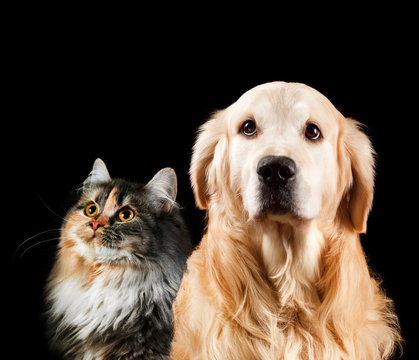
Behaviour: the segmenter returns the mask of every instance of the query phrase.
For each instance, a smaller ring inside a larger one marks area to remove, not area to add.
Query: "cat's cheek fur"
[[[91,228],[87,226],[88,222],[87,218],[83,215],[78,213],[72,213],[68,218],[62,229],[60,247],[64,249],[67,248],[75,248],[78,254],[85,259],[89,261],[95,261],[95,248],[94,243],[90,241],[93,237],[93,232]]]
[[[110,260],[114,259],[118,249],[110,249],[105,247],[99,237],[94,237],[94,233],[92,229],[89,225],[89,220],[83,214],[75,213],[70,215],[62,230],[62,237],[61,246],[68,248],[75,247],[80,256],[89,261],[104,260],[107,253],[112,257],[108,259]]]
[[[131,250],[123,248],[115,247],[109,247],[102,244],[100,240],[96,238],[89,242],[84,241],[77,236],[74,236],[74,245],[78,254],[84,259],[89,262],[96,263],[110,263],[131,262],[135,261],[135,257],[132,254]]]

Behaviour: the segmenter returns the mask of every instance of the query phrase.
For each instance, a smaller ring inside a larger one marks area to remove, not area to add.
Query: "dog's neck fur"
[[[263,230],[261,238],[261,250],[263,261],[269,275],[273,280],[278,279],[287,272],[291,271],[300,273],[298,279],[304,283],[308,282],[312,283],[316,282],[319,276],[319,261],[322,249],[324,245],[324,239],[323,234],[318,230],[316,221],[307,221],[297,227],[287,224],[283,224],[270,220],[261,222],[260,226]]]
[[[370,276],[358,235],[348,229],[336,226],[339,222],[323,224],[316,220],[300,222],[280,222],[267,218],[255,221],[246,219],[246,214],[238,212],[237,207],[228,209],[228,203],[218,204],[217,213],[225,216],[208,216],[218,221],[209,221],[207,243],[210,256],[217,259],[217,266],[211,269],[234,314],[235,321],[248,333],[262,342],[276,354],[286,351],[292,356],[284,355],[284,359],[292,358],[294,353],[296,358],[312,359],[311,354],[316,354],[316,359],[384,359],[392,352],[394,341],[398,339],[396,319],[391,310],[391,301],[385,297],[376,281]],[[221,260],[229,258],[230,262]],[[257,288],[248,288],[257,285]]]

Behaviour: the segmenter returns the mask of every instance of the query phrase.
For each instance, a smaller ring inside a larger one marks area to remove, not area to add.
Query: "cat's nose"
[[[96,220],[92,220],[89,224],[92,228],[94,232],[100,227],[104,226],[104,223],[98,219]]]

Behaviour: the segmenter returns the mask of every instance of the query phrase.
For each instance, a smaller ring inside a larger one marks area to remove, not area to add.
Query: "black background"
[[[112,176],[147,182],[161,167],[172,166],[178,174],[178,202],[182,205],[195,242],[199,241],[204,225],[202,212],[196,211],[187,173],[196,130],[214,110],[227,107],[245,91],[261,83],[278,80],[303,82],[323,92],[344,115],[353,117],[364,123],[378,155],[375,200],[369,220],[367,234],[362,236],[362,242],[372,269],[382,276],[387,294],[394,299],[406,344],[403,359],[413,359],[415,351],[413,317],[417,316],[413,306],[416,295],[416,219],[417,185],[416,176],[417,89],[415,85],[415,61],[409,27],[396,28],[385,20],[365,31],[355,31],[357,22],[352,20],[349,33],[337,33],[337,28],[348,27],[338,23],[315,35],[309,31],[303,34],[276,26],[269,30],[257,32],[245,25],[217,38],[208,30],[218,26],[218,19],[205,23],[203,32],[196,32],[197,22],[181,29],[175,20],[167,26],[143,26],[103,31],[104,27],[87,26],[88,18],[81,21],[58,18],[16,22],[12,28],[7,51],[6,83],[4,99],[6,112],[2,124],[2,155],[4,167],[2,234],[8,250],[2,279],[5,285],[2,296],[11,303],[3,308],[6,345],[13,345],[13,359],[48,359],[44,330],[42,292],[55,252],[57,232],[41,233],[46,230],[58,229],[71,201],[69,194],[83,182],[96,158],[103,158]]]

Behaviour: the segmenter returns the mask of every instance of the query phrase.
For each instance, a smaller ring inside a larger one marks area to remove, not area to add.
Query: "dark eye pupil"
[[[256,126],[255,122],[251,120],[247,120],[247,121],[243,123],[242,128],[242,132],[246,135],[253,135],[255,132],[256,134]]]
[[[118,214],[118,217],[120,221],[127,221],[133,219],[135,215],[133,211],[130,209],[122,209],[124,210],[120,210]]]
[[[316,125],[312,124],[309,124],[306,128],[306,129],[305,133],[307,138],[311,140],[315,140],[319,139],[321,134],[319,129]]]
[[[88,214],[92,215],[93,214],[96,212],[96,206],[90,206],[87,210]]]

